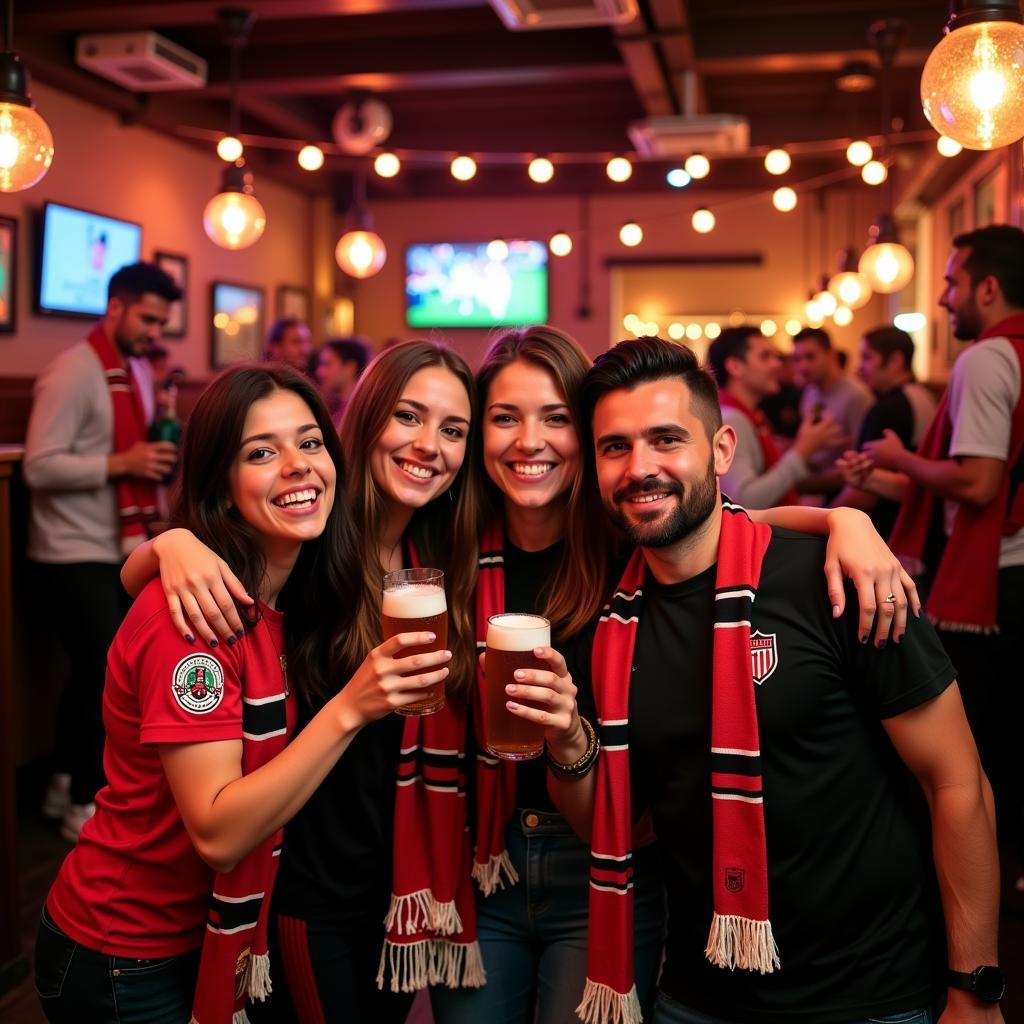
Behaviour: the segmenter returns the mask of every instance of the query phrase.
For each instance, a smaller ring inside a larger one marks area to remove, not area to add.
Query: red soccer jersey
[[[280,691],[283,643],[281,614],[261,605],[262,618],[237,645],[210,650],[203,644],[186,644],[173,625],[159,581],[151,581],[141,593],[122,624],[109,651],[103,706],[106,741],[103,763],[108,783],[96,797],[96,815],[84,825],[77,845],[66,858],[47,899],[47,909],[60,928],[82,945],[105,954],[147,958],[175,956],[200,946],[215,872],[195,852],[163,771],[157,744],[242,740],[242,679],[251,691],[253,678],[264,679],[263,692]],[[286,706],[289,731],[295,725],[294,697],[288,697]]]

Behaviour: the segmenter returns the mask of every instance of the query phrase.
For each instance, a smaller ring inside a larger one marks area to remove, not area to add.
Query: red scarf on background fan
[[[248,998],[264,1000],[271,990],[267,936],[268,911],[281,848],[281,829],[245,856],[231,871],[216,874],[210,901],[207,929],[203,944],[190,1024],[248,1024],[245,1006]],[[273,671],[246,673],[243,678],[242,729],[242,772],[247,776],[283,751],[289,739],[288,698],[285,680]]]
[[[997,632],[997,609],[998,563],[1001,538],[1024,528],[1024,488],[1018,488],[1010,506],[1010,473],[1024,452],[1024,314],[1001,321],[981,334],[975,345],[1000,336],[1008,339],[1016,352],[1022,381],[1021,394],[1012,415],[1008,456],[997,496],[983,508],[966,502],[957,502],[952,531],[948,537],[926,605],[927,614],[942,629],[983,633]],[[896,555],[920,563],[936,502],[943,500],[910,479],[888,544]],[[917,451],[921,456],[934,460],[948,459],[953,427],[949,414],[948,388]]]
[[[751,408],[724,388],[719,393],[719,400],[721,408],[732,408],[742,413],[754,426],[761,450],[763,466],[762,472],[769,470],[781,459],[770,423],[764,413],[758,408]],[[790,489],[779,498],[778,504],[798,504],[799,498],[795,490]]]
[[[388,975],[390,991],[411,992],[436,983],[453,988],[482,986],[486,980],[476,930],[475,900],[471,880],[471,855],[466,822],[465,766],[466,716],[449,701],[442,710],[429,715],[404,718],[394,815],[392,896],[385,923],[386,935],[377,977],[378,987],[383,988]],[[412,567],[420,567],[415,550],[410,550]]]
[[[711,725],[713,836],[713,915],[705,956],[715,966],[772,973],[780,964],[768,914],[768,880],[758,730],[750,648],[751,612],[771,531],[767,525],[753,523],[739,505],[723,504],[716,576]],[[586,1024],[636,1024],[642,1019],[633,973],[632,821],[628,736],[629,692],[646,565],[640,548],[630,560],[612,598],[600,618],[592,653],[592,677],[602,745],[597,770],[592,839],[587,983],[577,1013]]]
[[[113,412],[113,452],[124,452],[137,442],[146,440],[147,432],[144,407],[132,374],[126,367],[101,325],[97,324],[86,339],[101,363],[110,392]],[[122,554],[128,555],[139,544],[148,538],[148,524],[157,517],[155,484],[139,478],[121,476],[115,482],[119,512]]]

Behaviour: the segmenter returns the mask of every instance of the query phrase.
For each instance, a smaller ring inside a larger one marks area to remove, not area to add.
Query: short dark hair
[[[973,286],[990,275],[996,278],[1007,304],[1017,308],[1024,308],[1024,231],[1014,226],[1002,224],[988,226],[954,236],[952,244],[956,248],[969,248],[970,252],[963,265]]]
[[[329,339],[324,343],[324,347],[330,349],[341,362],[356,362],[358,369],[357,376],[361,376],[371,358],[370,347],[364,342],[354,337]]]
[[[267,340],[269,345],[279,344],[283,339],[285,332],[291,328],[305,325],[304,321],[296,317],[279,317],[272,325],[269,331]]]
[[[727,327],[710,346],[708,350],[707,361],[719,388],[723,388],[729,383],[729,375],[726,368],[726,361],[731,358],[745,359],[750,343],[751,337],[758,333],[758,329],[751,326]]]
[[[794,344],[804,341],[813,341],[826,352],[832,350],[832,344],[830,335],[824,328],[806,327],[798,332],[794,337]]]
[[[108,282],[108,300],[116,298],[126,306],[130,306],[140,302],[144,294],[155,294],[169,302],[180,300],[182,296],[181,290],[171,277],[155,263],[138,262],[123,267],[114,273]]]
[[[906,369],[911,370],[914,353],[914,344],[912,338],[904,331],[894,326],[881,326],[865,332],[862,337],[864,341],[870,348],[881,356],[884,364],[894,354],[901,355]]]
[[[592,425],[593,412],[598,401],[610,392],[623,389],[631,390],[642,384],[665,379],[677,379],[686,385],[691,396],[691,410],[702,420],[709,441],[722,424],[717,388],[711,375],[702,368],[697,357],[689,347],[655,337],[625,340],[596,358],[583,383],[583,404],[587,425]]]

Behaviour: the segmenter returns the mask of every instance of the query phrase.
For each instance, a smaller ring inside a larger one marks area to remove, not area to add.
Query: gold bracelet
[[[549,767],[558,774],[567,777],[580,777],[586,775],[596,762],[600,749],[600,743],[593,725],[584,717],[580,715],[580,723],[588,739],[588,745],[583,755],[574,762],[567,764],[560,762],[553,758],[549,749],[545,746],[545,754]]]

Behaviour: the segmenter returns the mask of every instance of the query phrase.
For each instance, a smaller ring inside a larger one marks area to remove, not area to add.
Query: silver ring
[[[895,603],[895,595],[891,593],[884,599],[885,603]]]

